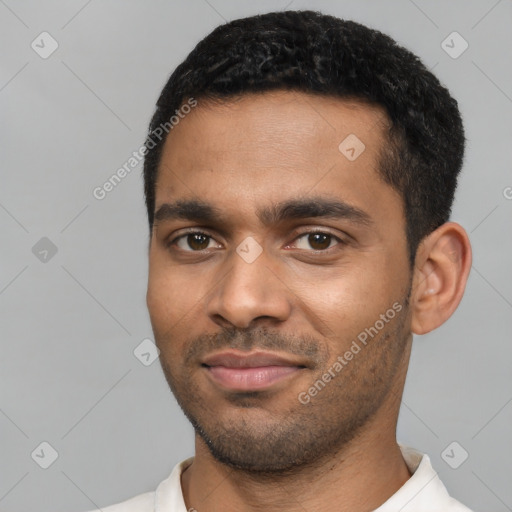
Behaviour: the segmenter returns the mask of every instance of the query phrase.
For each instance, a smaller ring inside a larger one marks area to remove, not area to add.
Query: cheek
[[[173,362],[179,360],[181,351],[180,341],[185,336],[184,331],[187,321],[182,310],[184,306],[183,299],[178,292],[177,288],[167,276],[160,276],[156,273],[150,272],[147,295],[147,305],[155,341],[155,342],[161,353],[161,358],[166,367],[164,370],[166,374],[174,373]]]
[[[150,266],[146,299],[148,309],[152,325],[154,330],[161,335],[168,332],[167,336],[174,335],[175,330],[179,328],[182,321],[187,321],[186,315],[193,309],[194,298],[190,292],[193,287],[187,287],[179,270],[173,270],[163,265],[153,264],[153,261]]]
[[[337,344],[336,351],[341,351],[358,333],[371,326],[398,300],[402,297],[402,281],[391,271],[387,272],[384,258],[372,265],[362,259],[359,263],[321,274],[317,272],[313,275],[303,274],[301,285],[297,290],[297,294],[305,308],[309,308],[325,327],[327,337],[331,338],[332,342]]]

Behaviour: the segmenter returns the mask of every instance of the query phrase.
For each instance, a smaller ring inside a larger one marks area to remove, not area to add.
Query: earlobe
[[[471,246],[466,232],[458,223],[448,222],[438,228],[424,239],[418,248],[414,273],[411,306],[412,314],[411,329],[416,334],[426,334],[443,324],[453,313],[461,301],[465,288],[471,266]]]

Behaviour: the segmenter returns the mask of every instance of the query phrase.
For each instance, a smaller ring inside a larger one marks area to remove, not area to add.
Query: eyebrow
[[[321,197],[312,197],[305,199],[293,199],[282,202],[257,210],[257,215],[262,224],[267,225],[277,224],[288,220],[312,218],[341,219],[350,221],[355,224],[369,226],[374,223],[369,214],[359,208],[340,200],[329,199]],[[172,203],[163,203],[157,210],[154,217],[156,222],[166,221],[179,219],[205,223],[228,224],[228,219],[218,208],[206,202],[194,199],[188,200],[178,200]]]

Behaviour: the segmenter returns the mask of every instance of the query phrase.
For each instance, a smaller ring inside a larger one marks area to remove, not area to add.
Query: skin
[[[182,409],[196,429],[195,459],[181,476],[185,505],[200,512],[272,510],[371,511],[383,503],[411,477],[396,441],[396,425],[410,354],[412,333],[425,334],[445,322],[460,303],[471,264],[471,249],[464,228],[449,221],[425,238],[418,249],[414,268],[409,268],[402,198],[396,191],[381,180],[376,170],[389,124],[383,109],[365,103],[279,90],[217,103],[202,101],[170,133],[164,147],[156,187],[156,209],[178,200],[197,199],[216,207],[223,216],[222,222],[167,218],[156,219],[150,244],[147,303],[164,374]],[[212,381],[202,363],[205,356],[229,348],[245,352],[263,349],[291,358],[306,367],[265,390],[246,394],[223,389]],[[309,217],[264,223],[256,212],[282,201],[314,198],[340,199],[367,215],[367,224],[348,218]],[[299,394],[311,388],[349,349],[360,333],[372,326],[395,304],[402,307],[364,347],[306,404],[298,400]],[[351,133],[365,143],[365,150],[352,162],[337,147]],[[251,236],[263,251],[250,264],[236,250]],[[205,234],[206,238],[185,237],[187,227]],[[308,237],[315,230],[332,237]]]

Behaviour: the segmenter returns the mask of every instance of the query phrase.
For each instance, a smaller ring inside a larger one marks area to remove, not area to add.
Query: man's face
[[[231,466],[253,471],[280,471],[314,461],[341,448],[364,425],[370,426],[401,390],[407,365],[410,324],[407,303],[410,279],[402,201],[399,194],[381,180],[377,171],[386,120],[382,110],[365,104],[281,91],[255,95],[219,104],[202,102],[171,131],[163,150],[156,187],[156,219],[150,248],[147,302],[164,374],[178,401],[199,436],[217,459]]]

